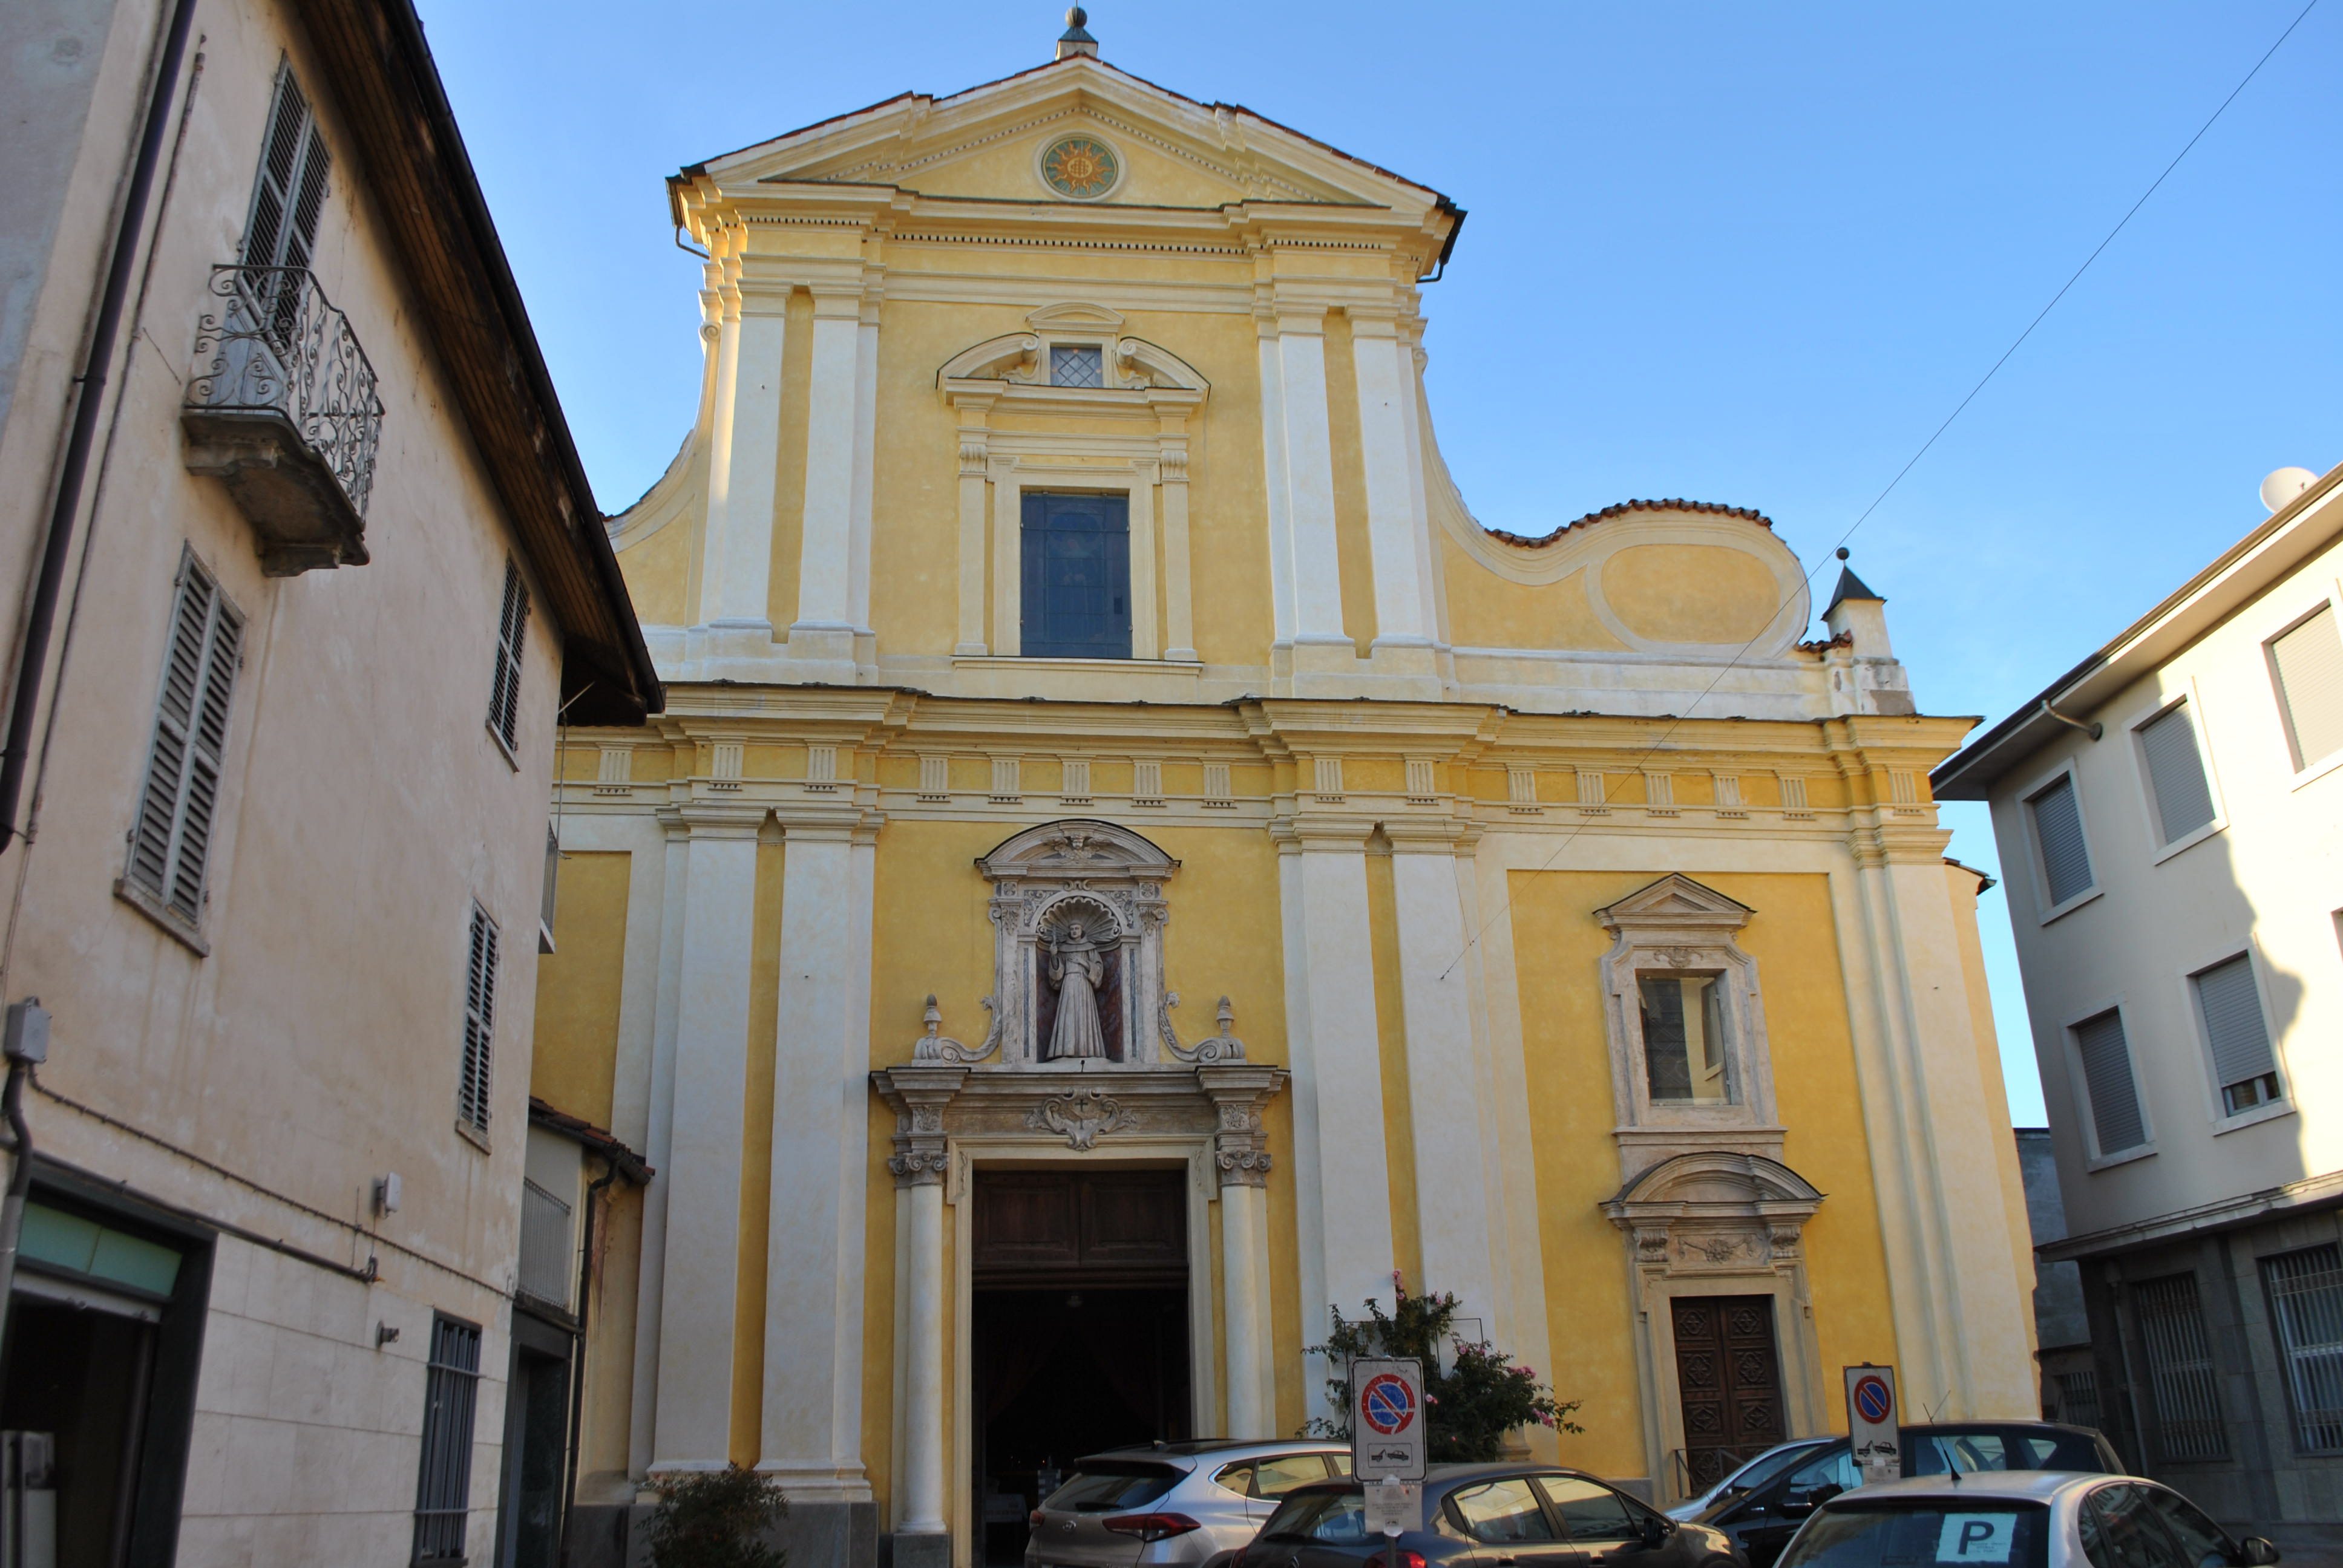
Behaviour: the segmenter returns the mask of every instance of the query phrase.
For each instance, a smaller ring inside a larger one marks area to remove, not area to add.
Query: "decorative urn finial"
[[[1097,58],[1100,52],[1097,41],[1086,29],[1087,14],[1081,6],[1076,5],[1066,11],[1067,31],[1057,40],[1055,58],[1061,61],[1075,55]]]

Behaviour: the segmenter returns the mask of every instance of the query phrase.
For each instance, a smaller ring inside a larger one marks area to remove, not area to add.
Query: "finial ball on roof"
[[[1085,27],[1088,19],[1086,11],[1080,5],[1069,8],[1064,15],[1069,25],[1072,27]]]
[[[1840,546],[1835,550],[1836,558],[1842,561],[1847,560],[1851,553],[1847,547]]]

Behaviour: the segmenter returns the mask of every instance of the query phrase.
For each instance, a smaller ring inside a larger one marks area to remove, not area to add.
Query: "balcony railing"
[[[375,372],[343,313],[332,305],[307,269],[225,265],[213,268],[183,412],[190,469],[224,479],[258,533],[265,568],[275,576],[366,561],[364,515],[373,483],[383,410]]]
[[[518,1288],[521,1293],[567,1312],[570,1306],[574,1260],[570,1205],[533,1181],[523,1181]]]

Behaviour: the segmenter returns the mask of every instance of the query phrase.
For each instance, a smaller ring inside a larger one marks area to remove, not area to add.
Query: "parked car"
[[[1493,1568],[1741,1568],[1728,1536],[1702,1524],[1676,1522],[1593,1476],[1545,1465],[1499,1463],[1431,1466],[1422,1491],[1423,1529],[1403,1533],[1394,1539],[1367,1532],[1363,1485],[1355,1480],[1312,1484],[1291,1492],[1231,1568],[1433,1568],[1436,1564]]]
[[[2179,1494],[2158,1483],[2137,1478],[2056,1473],[2010,1472],[1910,1478],[1862,1488],[1825,1503],[1806,1521],[1780,1559],[1781,1568],[1887,1568],[1906,1563],[1977,1563],[2006,1568],[2255,1568],[2280,1561],[2277,1548],[2264,1537],[2234,1538]]]
[[[1847,1439],[1843,1437],[1782,1445],[1754,1460],[1704,1496],[1670,1509],[1672,1516],[1715,1527],[1730,1534],[1752,1568],[1768,1568],[1816,1506],[1860,1483]],[[2049,1422],[1983,1422],[1909,1426],[1899,1429],[1902,1471],[1906,1476],[2016,1470],[2121,1473],[2126,1467],[2104,1437],[2090,1429]]]
[[[1025,1564],[1034,1568],[1217,1568],[1251,1540],[1286,1495],[1297,1487],[1350,1474],[1350,1449],[1320,1442],[1244,1442],[1205,1440],[1128,1448],[1084,1457],[1031,1515]]]

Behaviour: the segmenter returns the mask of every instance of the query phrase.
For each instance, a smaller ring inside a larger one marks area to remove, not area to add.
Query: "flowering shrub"
[[[1532,1422],[1562,1432],[1579,1432],[1584,1429],[1568,1418],[1581,1402],[1558,1402],[1534,1372],[1484,1340],[1466,1342],[1453,1331],[1460,1302],[1453,1293],[1407,1294],[1401,1275],[1393,1273],[1394,1309],[1388,1316],[1373,1298],[1364,1303],[1367,1317],[1346,1321],[1336,1307],[1328,1342],[1308,1350],[1328,1357],[1337,1374],[1328,1380],[1329,1404],[1345,1413],[1341,1420],[1313,1419],[1301,1435],[1348,1439],[1349,1362],[1357,1356],[1416,1359],[1423,1368],[1430,1462],[1497,1461],[1503,1434]],[[1449,1370],[1443,1372],[1439,1352],[1444,1342],[1453,1352]]]
[[[654,1482],[659,1501],[650,1529],[650,1559],[653,1568],[786,1568],[786,1553],[761,1543],[758,1538],[789,1513],[780,1486],[769,1477],[733,1464],[722,1471],[667,1476]]]

